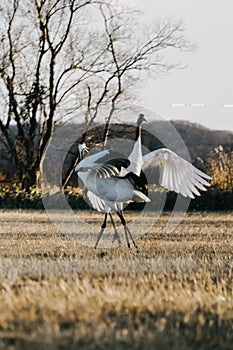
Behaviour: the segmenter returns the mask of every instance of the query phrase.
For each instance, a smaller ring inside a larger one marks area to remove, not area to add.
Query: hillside
[[[233,150],[233,133],[231,132],[219,130],[212,130],[205,127],[199,124],[193,123],[186,121],[177,121],[179,120],[171,122],[181,136],[185,143],[190,153],[191,157],[194,162],[198,158],[205,159],[207,155],[215,148],[221,145],[227,152]]]
[[[170,123],[161,121],[146,123],[142,135],[143,143],[147,150],[157,149],[165,144],[165,146],[175,150],[181,154],[183,145],[179,143],[179,135],[181,136],[190,154],[192,162],[198,162],[212,156],[211,154],[217,146],[221,145],[226,152],[233,150],[233,133],[225,131],[219,131],[211,130],[200,125],[182,121],[174,121]],[[77,125],[71,124],[67,124],[62,128],[64,131],[64,137],[61,136],[54,145],[54,157],[52,151],[51,162],[53,168],[57,162],[61,161],[62,155],[67,154],[67,135],[69,135],[69,139],[74,140],[77,133]],[[0,133],[0,181],[9,183],[14,177],[14,165],[12,162],[7,149]],[[122,138],[133,141],[135,133],[135,126],[127,125],[113,124],[109,133],[109,139]],[[96,126],[87,133],[87,141],[89,148],[95,147],[96,143],[100,143],[103,132],[103,126]],[[77,144],[81,140],[77,140],[73,145],[67,155],[64,169],[68,169],[71,158],[70,154],[75,158],[77,154]],[[177,140],[174,140],[174,132],[171,123],[178,132]],[[78,129],[83,131],[83,126],[79,124]],[[162,135],[160,139],[154,136]],[[176,142],[178,142],[178,146],[174,147]],[[12,130],[15,133],[14,127]],[[56,171],[54,167],[53,172]]]

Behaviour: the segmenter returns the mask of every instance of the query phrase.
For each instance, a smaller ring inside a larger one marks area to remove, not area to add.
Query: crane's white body
[[[105,179],[97,180],[93,185],[89,183],[88,187],[87,196],[95,210],[100,211],[109,212],[114,211],[118,211],[123,209],[123,204],[135,201],[138,202],[148,202],[150,201],[148,197],[139,191],[135,190],[133,186],[128,179],[112,178],[107,178]]]
[[[130,166],[126,168],[122,166],[120,170],[110,164],[102,166],[97,161],[110,154],[109,149],[87,157],[78,164],[75,169],[86,191],[86,195],[94,209],[105,212],[118,211],[123,209],[123,204],[134,201],[141,202],[150,202],[149,198],[144,194],[136,189],[126,176],[133,170],[140,174],[137,163],[130,163]]]

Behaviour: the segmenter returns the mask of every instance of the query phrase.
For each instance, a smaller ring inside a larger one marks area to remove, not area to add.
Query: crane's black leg
[[[114,232],[113,242],[116,240],[118,240],[120,246],[121,242],[120,237],[115,225],[115,223],[113,219],[113,217],[111,213],[109,213],[109,214],[113,228],[114,228],[115,234]]]
[[[136,249],[137,247],[137,246],[128,227],[127,228],[126,222],[123,216],[123,212],[121,211],[120,211],[116,213],[118,214],[118,215],[124,228],[125,234],[126,239],[128,247],[130,248],[130,242],[129,244],[128,234],[129,234],[131,241],[132,239],[133,244],[135,247]]]
[[[129,229],[126,224],[125,229],[127,230],[130,237],[132,241],[135,248],[138,248],[135,242]]]
[[[98,238],[94,247],[96,249],[102,235],[106,227],[107,219],[107,215],[109,214],[105,213],[105,215],[103,223],[101,226],[101,228]]]

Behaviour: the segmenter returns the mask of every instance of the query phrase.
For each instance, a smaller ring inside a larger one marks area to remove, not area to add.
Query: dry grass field
[[[136,241],[139,249],[123,247],[108,249],[101,248],[96,250],[83,246],[68,236],[61,234],[50,221],[44,212],[7,212],[1,211],[0,219],[0,349],[14,350],[73,349],[198,349],[233,349],[233,214],[188,214],[172,234],[167,233],[165,229],[168,216],[164,214],[150,229],[148,233]],[[98,232],[103,215],[86,213],[81,213],[83,221],[92,219]],[[140,219],[141,225],[147,225],[151,218],[145,216]],[[132,218],[135,214],[125,214]],[[133,230],[137,231],[137,223]]]

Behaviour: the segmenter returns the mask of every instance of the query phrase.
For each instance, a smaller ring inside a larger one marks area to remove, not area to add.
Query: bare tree
[[[157,75],[177,66],[166,61],[164,54],[172,48],[184,49],[189,47],[184,39],[181,24],[171,20],[152,27],[143,26],[137,20],[137,13],[121,6],[119,2],[90,0],[14,0],[10,2],[4,2],[0,10],[0,97],[1,101],[0,128],[5,143],[16,169],[17,176],[23,188],[27,190],[37,183],[42,156],[49,144],[56,124],[61,118],[67,120],[82,112],[87,131],[98,117],[101,109],[105,107],[106,126],[103,136],[103,142],[106,143],[111,119],[116,107],[125,99],[133,96],[130,88],[148,72],[152,72]],[[78,155],[74,154],[70,167],[65,177],[67,183]]]

